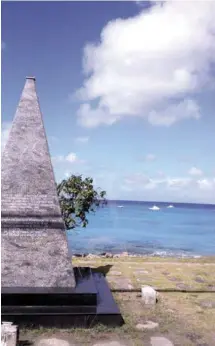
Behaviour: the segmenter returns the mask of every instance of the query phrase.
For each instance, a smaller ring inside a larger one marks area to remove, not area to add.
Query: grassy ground
[[[188,260],[182,260],[166,258],[138,258],[124,257],[111,259],[99,258],[94,259],[84,258],[73,258],[73,266],[89,266],[100,272],[104,273],[111,288],[116,290],[113,294],[119,306],[125,322],[125,326],[118,328],[108,328],[100,325],[90,329],[50,330],[37,330],[33,331],[25,330],[21,331],[21,336],[22,340],[29,340],[33,341],[41,337],[52,336],[63,338],[68,340],[76,345],[92,345],[98,341],[119,340],[127,346],[146,346],[150,345],[150,336],[162,336],[166,337],[173,342],[175,346],[215,346],[215,292],[215,269],[215,258],[204,258]],[[160,293],[158,302],[154,308],[145,308],[141,300],[140,293],[136,292],[132,292],[132,289],[140,289],[142,284],[151,285],[159,289],[175,289],[177,292],[164,292]],[[136,324],[145,322],[148,320],[160,323],[159,327],[153,330],[145,331],[139,331],[135,328]],[[131,289],[131,292],[118,293],[117,289]],[[207,291],[207,293],[195,293],[196,290],[200,290]],[[191,293],[181,293],[180,290],[189,290]]]

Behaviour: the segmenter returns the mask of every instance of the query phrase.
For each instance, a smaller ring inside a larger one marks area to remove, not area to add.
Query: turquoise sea
[[[89,224],[86,229],[81,228],[76,230],[68,231],[68,238],[69,248],[72,253],[98,253],[105,252],[118,253],[126,251],[132,254],[138,254],[168,256],[190,256],[215,255],[215,205],[189,204],[154,202],[114,201],[110,201],[106,207],[98,209],[96,213],[89,215]],[[154,206],[161,208],[158,210],[150,210]],[[171,204],[173,206],[168,208]]]

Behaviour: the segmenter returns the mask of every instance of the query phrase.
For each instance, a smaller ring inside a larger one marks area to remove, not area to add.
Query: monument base
[[[11,321],[21,327],[26,327],[37,328],[41,326],[49,328],[51,327],[62,328],[70,328],[74,326],[90,327],[98,323],[113,326],[121,326],[124,322],[119,309],[115,302],[109,287],[104,276],[99,273],[93,273],[90,268],[74,268],[74,272],[76,281],[76,287],[74,288],[32,288],[22,288],[2,287],[2,313],[1,311],[2,320]]]

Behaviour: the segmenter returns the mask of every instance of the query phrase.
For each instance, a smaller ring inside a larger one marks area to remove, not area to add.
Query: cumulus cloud
[[[65,158],[65,160],[72,163],[77,162],[77,155],[74,153],[69,153]]]
[[[102,29],[99,43],[90,43],[85,46],[83,62],[85,78],[83,85],[76,93],[83,103],[78,111],[78,117],[79,123],[87,127],[94,127],[102,124],[111,125],[126,116],[135,116],[147,119],[151,124],[169,126],[175,123],[189,118],[196,119],[200,118],[200,107],[194,97],[195,93],[210,86],[211,78],[210,68],[215,61],[215,1],[174,1],[170,0],[162,4],[157,3],[149,9],[141,11],[138,15],[127,19],[119,19],[110,22]]]
[[[65,177],[67,178],[71,175],[70,172],[66,171],[64,174]]]
[[[178,189],[183,188],[189,185],[191,181],[191,179],[187,178],[169,178],[165,181],[168,189],[169,188]]]
[[[2,123],[1,136],[1,150],[3,150],[7,141],[9,134],[11,126],[11,122],[4,122]]]
[[[52,157],[52,162],[55,163],[73,163],[71,164],[78,163],[84,163],[85,161],[78,158],[77,154],[72,152],[67,155],[63,156],[64,155],[60,155]]]
[[[89,128],[93,128],[101,124],[111,125],[115,123],[119,118],[120,120],[120,116],[112,115],[109,112],[108,108],[102,107],[93,108],[89,103],[85,103],[83,104],[82,104],[77,112],[79,125],[80,124]]]
[[[214,194],[215,188],[215,180],[212,178],[207,177],[200,179],[195,178],[197,177],[194,177],[190,178],[178,178],[177,180],[173,179],[174,183],[173,184],[169,184],[167,191],[167,195],[168,195],[168,190],[170,194],[172,197],[173,195],[176,202],[178,198],[181,198],[181,201],[185,202],[206,203],[215,203],[215,198]]]
[[[202,170],[198,168],[194,167],[192,167],[188,172],[189,175],[194,176],[202,176],[203,174]]]
[[[168,106],[164,109],[157,111],[152,111],[149,113],[148,120],[152,125],[159,125],[170,126],[176,122],[177,122],[183,119],[190,118],[199,119],[200,117],[200,110],[199,106],[195,101],[188,99],[182,101],[177,104],[172,105]]]
[[[121,190],[125,192],[129,193],[143,200],[155,200],[160,198],[161,200],[166,201],[196,202],[209,203],[215,203],[214,190],[215,192],[215,178],[210,178],[206,177],[199,179],[196,177],[171,177],[151,178],[145,175],[146,174],[137,173],[125,177],[121,185]],[[129,198],[129,194],[125,197]]]
[[[198,187],[202,190],[210,190],[215,189],[215,179],[202,179],[197,181]]]

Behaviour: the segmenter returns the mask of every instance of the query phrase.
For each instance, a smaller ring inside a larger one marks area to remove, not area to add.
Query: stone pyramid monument
[[[68,252],[66,234],[57,195],[56,185],[44,126],[36,90],[34,77],[27,77],[25,84],[13,122],[9,137],[2,155],[1,207],[2,241],[2,286],[12,289],[23,288],[34,290],[42,289],[75,287],[76,284],[71,261]]]
[[[68,252],[65,226],[61,214],[54,175],[47,141],[35,85],[35,78],[29,76],[26,81],[14,119],[7,143],[2,156],[2,210],[1,229],[2,253],[1,258],[2,278],[1,311],[2,319],[26,326],[67,327],[79,325],[90,326],[98,322],[113,325],[120,325],[124,323],[118,307],[115,302],[104,276],[100,273],[95,273],[89,267],[73,268]]]

